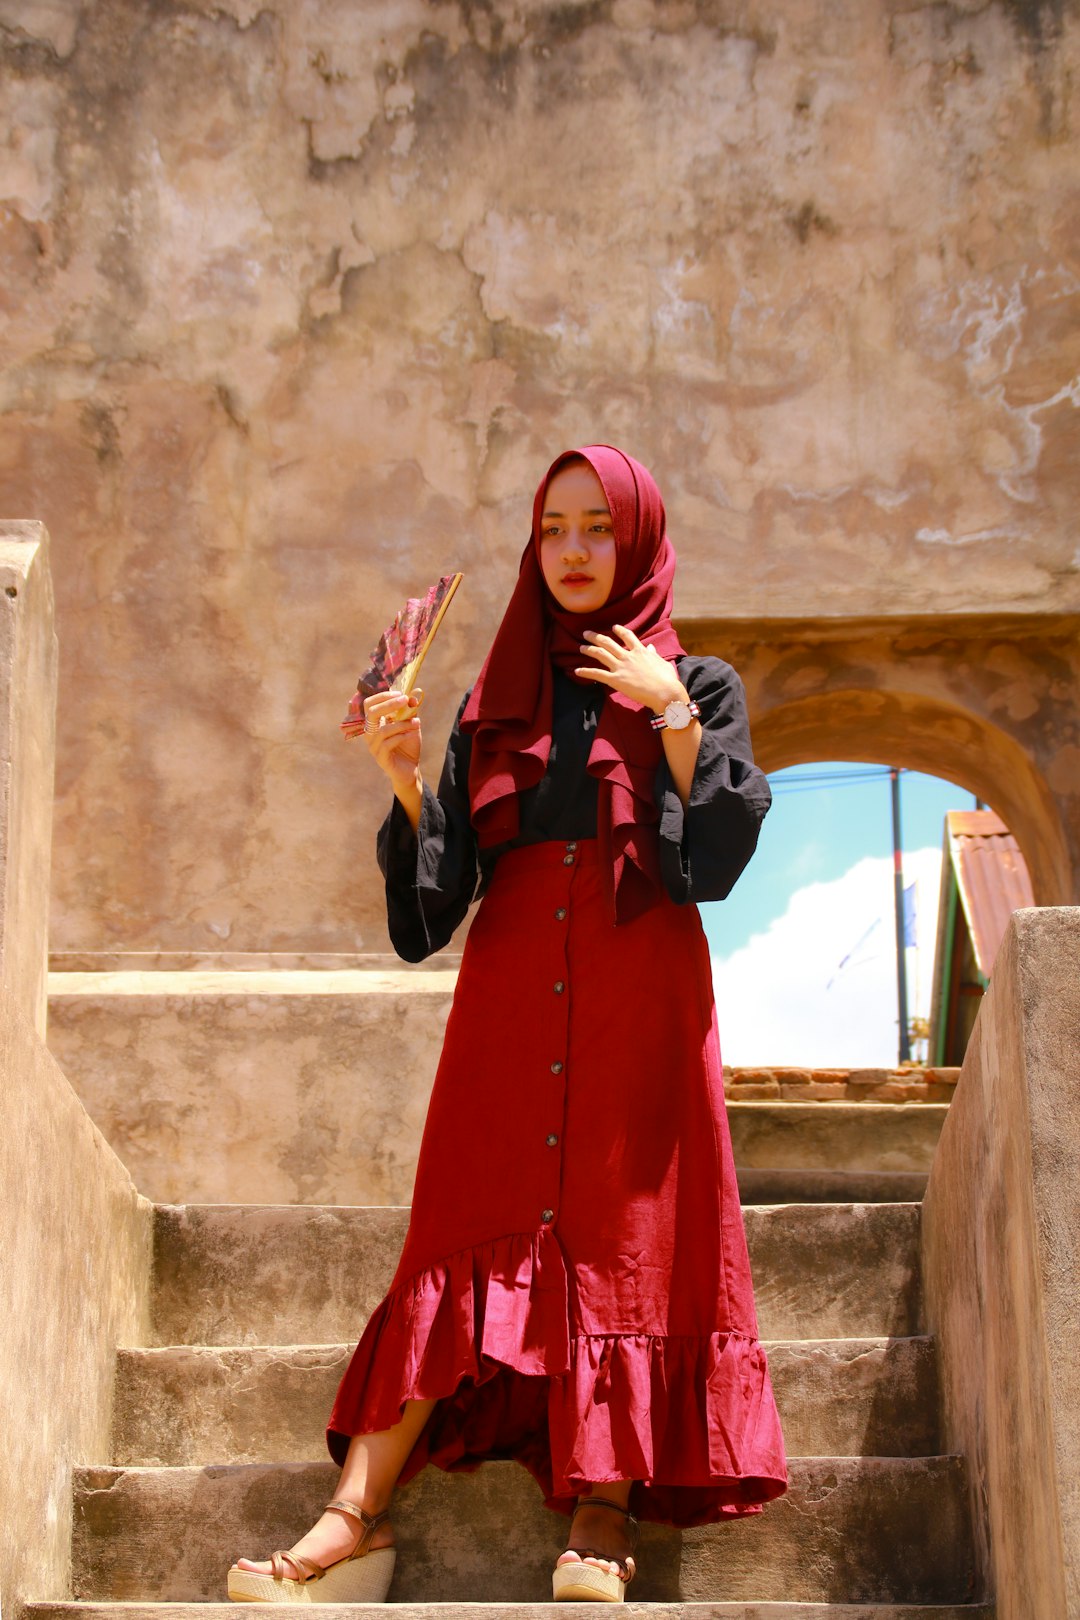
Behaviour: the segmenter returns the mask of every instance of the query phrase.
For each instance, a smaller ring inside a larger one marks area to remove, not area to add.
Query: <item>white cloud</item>
[[[897,1062],[897,1005],[892,858],[864,858],[837,880],[805,886],[794,893],[784,914],[727,958],[712,958],[722,1051],[726,1063],[739,1065],[888,1066]],[[929,1016],[940,874],[940,850],[924,849],[904,855],[904,885],[917,881],[917,950],[908,950],[909,1012]]]

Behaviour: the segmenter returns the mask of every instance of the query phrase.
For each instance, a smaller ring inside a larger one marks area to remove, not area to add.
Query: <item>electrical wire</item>
[[[775,792],[787,794],[819,790],[823,787],[853,786],[888,779],[891,767],[872,767],[862,770],[845,770],[814,772],[794,777],[785,777],[781,771],[769,775],[770,784]]]

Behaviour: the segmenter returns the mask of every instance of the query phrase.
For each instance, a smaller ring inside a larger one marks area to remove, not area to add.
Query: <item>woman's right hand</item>
[[[365,730],[363,736],[374,761],[388,777],[394,793],[404,807],[415,830],[418,825],[422,783],[420,768],[422,741],[421,725],[418,712],[424,694],[418,690],[406,696],[394,691],[375,694],[364,699]]]

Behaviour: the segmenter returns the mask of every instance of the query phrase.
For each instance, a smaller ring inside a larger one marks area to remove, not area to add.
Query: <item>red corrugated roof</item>
[[[987,979],[1013,910],[1034,906],[1032,885],[1024,858],[1014,838],[1002,821],[993,811],[948,812],[947,819],[949,846],[964,912],[980,972]]]

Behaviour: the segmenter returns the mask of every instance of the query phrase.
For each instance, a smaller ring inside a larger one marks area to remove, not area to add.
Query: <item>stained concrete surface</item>
[[[157,1208],[155,1224],[154,1344],[283,1344],[338,1343],[357,1338],[392,1280],[407,1225],[406,1209],[193,1206]],[[744,1209],[761,1337],[907,1336],[919,1331],[919,1205],[788,1206]]]
[[[620,1613],[634,1620],[993,1620],[991,1609],[982,1605],[950,1605],[807,1604],[786,1602],[641,1604],[626,1600]],[[27,1620],[229,1620],[234,1612],[232,1604],[174,1604],[164,1610],[160,1605],[129,1603],[123,1606],[95,1603],[31,1604]],[[547,1603],[495,1603],[467,1601],[457,1604],[395,1604],[394,1620],[508,1620],[567,1620],[593,1612],[591,1606]],[[323,1607],[324,1620],[355,1620],[356,1615],[376,1614],[376,1605],[329,1606]],[[308,1613],[307,1607],[284,1605],[279,1608],[284,1620],[299,1620]]]
[[[15,1616],[26,1594],[58,1598],[69,1590],[72,1465],[107,1451],[111,1426],[116,1342],[139,1342],[148,1332],[152,1211],[90,1119],[43,1042],[46,934],[54,740],[55,644],[46,536],[38,524],[0,525],[0,1079],[3,1095],[3,1128],[0,1132],[0,1211],[2,1215],[3,1316],[0,1325],[0,1410],[4,1415],[4,1467],[0,1474],[0,1606]]]
[[[406,972],[322,971],[52,974],[50,1045],[89,1111],[147,1195],[158,1201],[325,1204],[397,1204],[411,1200],[417,1153],[455,978],[448,971]]]
[[[4,1128],[0,1133],[0,1207],[3,1211],[4,1316],[0,1344],[0,1409],[5,1415],[5,1463],[0,1475],[0,1601],[14,1613],[24,1596],[61,1597],[69,1591],[72,1464],[109,1454],[115,1349],[119,1342],[140,1342],[148,1333],[152,1211],[90,1120],[27,1017],[6,987],[0,994],[0,1074],[3,1078]]]
[[[312,1460],[323,1456],[324,1426],[352,1347],[344,1345],[275,1346],[253,1347],[185,1346],[122,1350],[118,1357],[112,1461],[121,1466],[179,1466]],[[930,1455],[937,1452],[937,1389],[933,1341],[925,1337],[885,1339],[795,1340],[765,1343],[771,1378],[788,1448],[794,1455]]]
[[[163,1203],[403,1204],[410,1201],[423,1124],[455,981],[450,969],[210,969],[50,973],[49,1045],[85,1105],[146,1196]],[[927,1090],[932,1082],[951,1095],[950,1077],[876,1071],[734,1071],[728,1079],[728,1117],[745,1201],[919,1199],[945,1105],[787,1102],[780,1106],[738,1100],[766,1089],[799,1097]],[[749,1171],[817,1171],[808,1177],[747,1177]]]
[[[1077,1041],[1080,1034],[1080,913],[1068,908],[1016,912],[1000,949],[990,990],[984,998],[934,1165],[925,1201],[922,1245],[927,1318],[941,1345],[942,1425],[946,1444],[962,1447],[970,1461],[971,1501],[981,1586],[995,1597],[998,1620],[1073,1620],[1080,1612],[1080,1353],[1077,1332],[1077,1278],[1080,1273],[1080,1199],[1076,1170]]]
[[[893,1605],[832,1603],[812,1604],[782,1602],[642,1604],[627,1600],[619,1613],[634,1620],[993,1620],[991,1609],[982,1605]],[[161,1605],[128,1603],[123,1606],[95,1603],[31,1604],[26,1620],[229,1620],[234,1612],[232,1604],[174,1604],[163,1610]],[[567,1620],[593,1612],[591,1607],[543,1602],[522,1604],[469,1601],[435,1607],[427,1603],[394,1604],[394,1620],[502,1620]],[[376,1614],[376,1606],[329,1606],[322,1608],[324,1620],[355,1620],[356,1615]],[[299,1620],[308,1613],[307,1607],[282,1605],[277,1612],[286,1620]]]
[[[663,1526],[643,1526],[639,1594],[644,1600],[726,1598],[819,1601],[842,1593],[846,1600],[956,1602],[966,1594],[972,1575],[962,1462],[958,1458],[827,1458],[793,1459],[789,1493],[752,1518],[679,1534]],[[290,1544],[296,1525],[313,1518],[332,1489],[336,1471],[328,1464],[267,1467],[148,1470],[87,1469],[78,1478],[73,1591],[90,1599],[188,1601],[219,1596],[228,1564],[239,1553]],[[522,1602],[550,1591],[550,1568],[565,1536],[566,1520],[547,1511],[532,1479],[516,1463],[492,1463],[476,1474],[449,1476],[429,1468],[394,1501],[400,1552],[394,1592],[404,1601],[469,1601],[481,1587],[493,1598]]]

